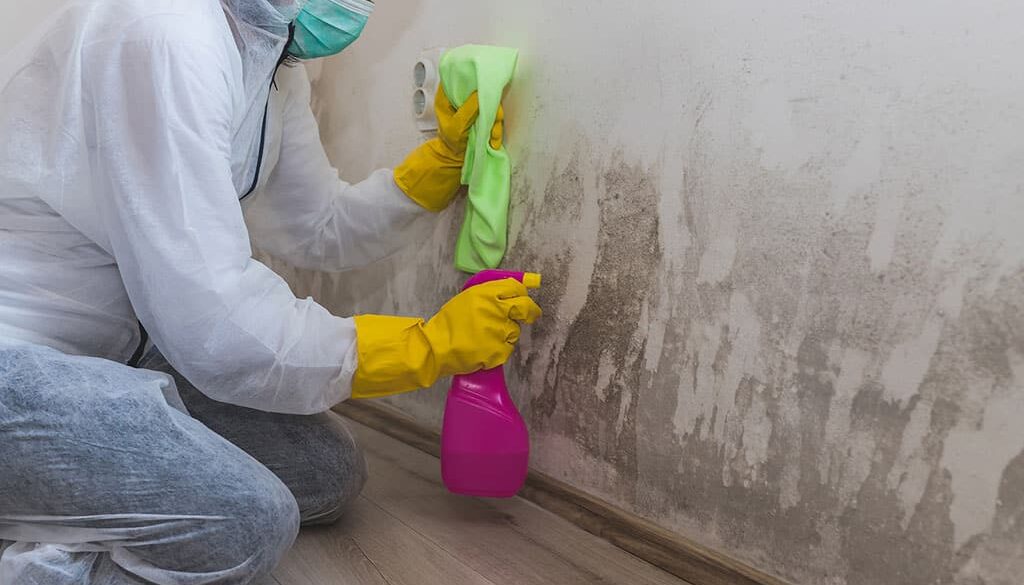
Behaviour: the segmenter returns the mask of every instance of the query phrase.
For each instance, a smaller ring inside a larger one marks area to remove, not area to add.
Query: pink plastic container
[[[514,496],[522,486],[527,476],[529,456],[529,436],[524,420],[509,395],[505,381],[503,366],[494,369],[454,377],[446,403],[441,440],[442,479],[449,491],[458,494],[481,497],[505,498]],[[477,274],[468,280],[462,290],[487,282],[514,277],[531,289],[540,286],[540,275],[531,273],[488,270]]]

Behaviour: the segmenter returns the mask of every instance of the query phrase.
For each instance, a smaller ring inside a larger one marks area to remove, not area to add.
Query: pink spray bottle
[[[524,420],[510,397],[506,386],[503,366],[492,369],[454,377],[447,399],[441,439],[441,459],[443,480],[449,491],[458,494],[481,497],[505,498],[514,496],[522,486],[527,476],[529,453],[529,436]],[[540,274],[495,270],[485,270],[470,278],[462,290],[487,282],[514,277],[528,288],[539,288],[541,279]]]

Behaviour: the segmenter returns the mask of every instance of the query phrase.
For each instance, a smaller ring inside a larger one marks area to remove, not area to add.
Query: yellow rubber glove
[[[517,280],[508,279],[482,284],[464,291],[445,304],[435,316],[426,323],[418,318],[372,315],[355,316],[358,350],[358,367],[352,381],[352,398],[374,398],[428,387],[442,377],[470,373],[503,365],[511,354],[520,334],[520,323],[530,324],[541,316],[541,308],[528,296],[526,287]]]
[[[479,114],[478,95],[474,92],[458,110],[451,104],[444,91],[443,85],[439,85],[434,106],[438,124],[438,135],[415,149],[394,171],[395,180],[398,186],[415,202],[426,209],[435,212],[442,211],[452,202],[461,185],[461,175],[470,131]],[[496,149],[502,146],[504,112],[500,105],[491,134],[491,146]]]

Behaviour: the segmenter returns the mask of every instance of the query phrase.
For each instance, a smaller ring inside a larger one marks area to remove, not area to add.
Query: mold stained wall
[[[349,181],[398,162],[419,140],[411,113],[411,68],[422,48],[478,42],[516,46],[523,54],[508,102],[508,144],[515,163],[508,266],[544,272],[544,320],[527,332],[509,370],[510,387],[533,430],[533,467],[678,532],[796,582],[833,585],[1018,584],[1024,571],[1024,55],[1020,30],[1024,6],[1014,1],[964,2],[679,1],[424,0],[379,3],[362,40],[316,73],[314,104],[328,152]],[[440,215],[432,239],[380,265],[342,275],[299,273],[278,265],[300,293],[311,293],[338,314],[373,312],[428,315],[455,293],[461,280],[451,263],[459,209]],[[439,426],[445,395],[441,387],[388,401],[430,426]]]

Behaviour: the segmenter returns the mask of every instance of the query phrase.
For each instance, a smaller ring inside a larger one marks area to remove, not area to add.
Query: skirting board
[[[532,471],[519,495],[646,561],[695,585],[789,585],[787,582],[655,525],[607,502],[603,501],[542,473]],[[438,434],[391,407],[366,401],[351,401],[334,408],[340,414],[434,456],[440,456],[440,442]]]

